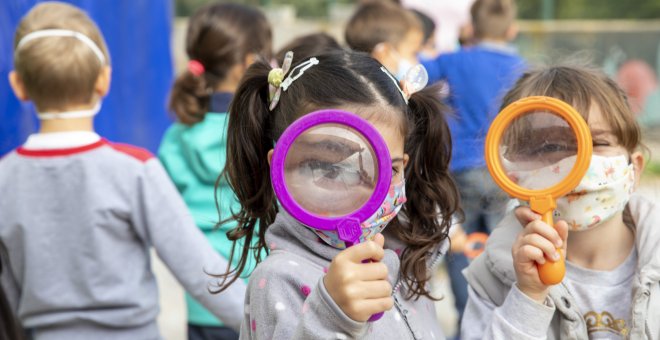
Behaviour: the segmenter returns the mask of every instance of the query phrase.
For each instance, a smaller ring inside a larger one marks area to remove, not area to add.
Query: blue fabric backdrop
[[[64,0],[85,10],[99,26],[107,42],[112,61],[112,83],[110,92],[103,102],[103,107],[95,122],[96,130],[103,136],[113,141],[129,143],[147,148],[153,152],[157,150],[162,134],[172,121],[166,110],[167,97],[173,78],[173,64],[170,47],[170,37],[173,14],[172,0]],[[23,143],[29,134],[37,130],[38,124],[32,105],[19,102],[12,92],[8,82],[8,73],[13,69],[13,38],[15,29],[22,16],[40,0],[2,0],[0,4],[0,156]]]

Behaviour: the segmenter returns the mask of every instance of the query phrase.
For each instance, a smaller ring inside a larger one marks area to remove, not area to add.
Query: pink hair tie
[[[195,76],[201,76],[205,71],[205,69],[201,62],[200,62],[196,60],[190,60],[188,63],[187,67],[189,72],[193,74]]]

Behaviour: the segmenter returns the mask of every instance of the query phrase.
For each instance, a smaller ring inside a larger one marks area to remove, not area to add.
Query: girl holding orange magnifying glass
[[[598,71],[575,66],[558,66],[526,73],[504,98],[503,107],[530,96],[554,97],[572,105],[588,123],[593,143],[593,154],[585,174],[573,190],[555,200],[554,227],[525,205],[521,206],[504,218],[486,243],[485,252],[472,262],[466,273],[470,288],[461,331],[463,339],[585,339],[608,338],[660,339],[660,260],[656,248],[660,241],[660,211],[655,203],[633,193],[637,187],[644,162],[640,149],[640,130],[623,93],[614,82]],[[558,157],[527,158],[517,164],[531,165],[506,174],[521,187],[534,182],[541,187],[550,186],[553,178],[564,172],[569,158],[558,154],[571,151],[571,143],[556,143],[551,136],[539,142],[538,135],[530,135],[529,142],[519,147]],[[565,254],[565,275],[559,275],[555,285],[539,278],[541,268],[547,263],[563,260],[559,253]],[[546,162],[542,167],[531,166],[534,160]],[[502,162],[520,160],[504,155]]]

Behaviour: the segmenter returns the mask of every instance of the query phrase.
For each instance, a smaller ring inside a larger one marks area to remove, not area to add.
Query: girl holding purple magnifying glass
[[[438,323],[429,282],[434,267],[448,246],[447,234],[453,215],[459,211],[457,190],[447,171],[452,141],[443,115],[445,111],[434,88],[423,89],[426,84],[425,69],[413,67],[401,84],[377,61],[362,53],[339,51],[297,61],[289,53],[280,69],[272,69],[267,63],[257,62],[248,69],[230,107],[227,164],[224,173],[242,207],[233,215],[239,226],[228,234],[241,256],[238,266],[219,276],[222,290],[246,272],[246,265],[253,260],[259,262],[250,279],[241,334],[241,339],[391,339],[444,338]],[[259,248],[253,252],[245,245],[256,244]]]

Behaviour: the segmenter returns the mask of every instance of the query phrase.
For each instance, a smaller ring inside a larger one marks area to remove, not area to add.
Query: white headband
[[[38,38],[49,37],[72,37],[77,39],[82,42],[90,48],[101,62],[101,63],[105,65],[106,59],[103,53],[99,47],[88,37],[82,33],[70,30],[62,29],[47,29],[43,30],[34,31],[26,35],[19,41],[17,45],[16,50],[17,51],[28,42]]]

